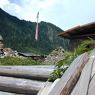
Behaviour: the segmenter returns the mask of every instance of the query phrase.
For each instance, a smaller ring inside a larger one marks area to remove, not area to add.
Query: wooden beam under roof
[[[68,39],[72,39],[75,38],[73,39],[77,38],[75,39],[85,37],[89,36],[87,37],[94,35],[95,35],[95,22],[87,24],[84,25],[78,26],[75,27],[60,33],[57,35]]]

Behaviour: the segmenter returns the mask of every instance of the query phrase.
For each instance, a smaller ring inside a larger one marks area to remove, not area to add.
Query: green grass
[[[38,65],[42,63],[39,61],[32,60],[31,58],[24,58],[10,57],[6,57],[4,58],[0,58],[0,65]]]

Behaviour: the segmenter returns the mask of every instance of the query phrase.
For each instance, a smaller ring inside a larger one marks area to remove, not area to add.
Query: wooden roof
[[[68,39],[76,39],[80,38],[93,37],[95,36],[95,22],[87,24],[84,25],[78,26],[75,27],[60,33],[57,35]]]

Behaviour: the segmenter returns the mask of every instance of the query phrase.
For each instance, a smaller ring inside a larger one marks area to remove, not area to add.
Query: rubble
[[[61,60],[65,59],[64,58],[64,49],[62,47],[58,47],[58,48],[54,50],[46,57],[44,62],[42,63],[47,64],[55,64]]]
[[[4,49],[0,49],[0,58],[9,57],[15,57],[19,56],[17,51],[14,51],[10,48],[2,48]]]

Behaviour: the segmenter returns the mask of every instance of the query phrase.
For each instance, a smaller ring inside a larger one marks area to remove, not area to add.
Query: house
[[[58,36],[63,37],[66,39],[69,39],[70,40],[69,45],[70,43],[70,50],[72,50],[76,47],[84,40],[94,40],[95,38],[95,22],[91,23],[89,23],[84,25],[78,26],[75,27],[67,30],[58,34]]]

